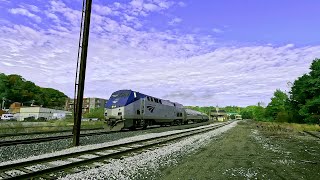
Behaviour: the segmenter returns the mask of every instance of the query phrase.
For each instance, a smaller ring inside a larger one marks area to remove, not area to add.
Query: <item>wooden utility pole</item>
[[[82,36],[82,40],[81,47],[81,56],[79,72],[79,79],[77,84],[76,85],[78,86],[77,91],[77,98],[74,100],[76,104],[75,109],[74,123],[73,132],[73,145],[75,146],[79,146],[80,133],[82,114],[83,99],[85,80],[86,64],[87,58],[88,42],[89,36],[90,22],[91,10],[92,0],[84,0],[86,1],[85,5],[85,9],[84,14],[85,12],[84,20],[84,24],[82,34],[80,37],[80,42]]]

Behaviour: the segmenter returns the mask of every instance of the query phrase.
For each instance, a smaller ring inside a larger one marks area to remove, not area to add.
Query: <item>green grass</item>
[[[73,121],[72,119],[69,119],[65,120],[52,120],[45,122],[14,122],[6,123],[4,122],[0,123],[0,134],[6,134],[23,133],[44,132],[56,131],[71,130],[73,126]],[[104,121],[84,121],[80,124],[82,129],[86,129],[103,128]]]
[[[281,130],[286,131],[320,131],[320,126],[316,124],[305,124],[289,123],[271,122],[258,122],[257,125],[267,129]]]
[[[188,179],[200,180],[201,179],[318,179],[320,174],[320,169],[319,162],[320,154],[318,142],[312,137],[306,136],[302,142],[299,133],[289,132],[290,136],[279,136],[273,140],[268,137],[273,136],[273,130],[261,129],[257,127],[257,122],[252,121],[250,122],[239,122],[238,126],[230,130],[197,151],[179,160],[177,165],[161,169],[161,173],[158,175],[158,179],[164,180],[181,179],[181,180]],[[260,135],[254,135],[263,138],[256,140],[253,136],[252,130],[256,129]],[[306,129],[311,128],[308,126],[292,126],[291,123],[289,127]],[[274,124],[267,124],[271,126],[278,125],[278,123]],[[287,123],[282,125],[286,128]]]

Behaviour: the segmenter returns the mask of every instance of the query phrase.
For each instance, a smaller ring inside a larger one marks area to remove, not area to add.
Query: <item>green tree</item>
[[[271,99],[271,101],[266,108],[266,116],[271,117],[274,121],[277,117],[279,115],[277,114],[281,112],[283,113],[287,112],[286,107],[286,105],[288,101],[288,97],[286,93],[281,91],[282,90],[277,89],[274,93],[274,95]]]
[[[0,72],[0,100],[5,97],[5,106],[8,107],[11,103],[16,102],[24,103],[22,105],[30,105],[32,104],[37,105],[41,105],[45,107],[54,108],[61,108],[64,106],[67,96],[63,93],[57,90],[50,88],[42,88],[34,84],[33,82],[25,80],[24,78],[19,75],[13,74],[8,76]]]
[[[242,109],[240,113],[240,115],[241,115],[243,119],[250,119],[259,120],[257,121],[265,120],[265,108],[261,106],[260,107],[260,102],[258,105],[248,106]]]
[[[320,59],[315,59],[312,63],[310,67],[310,74],[305,74],[301,77],[294,81],[292,88],[290,92],[290,109],[292,110],[291,114],[296,117],[292,119],[296,119],[300,117],[303,119],[303,122],[310,123],[319,123],[320,115]]]
[[[237,106],[227,106],[223,108],[227,113],[240,113],[242,108]]]

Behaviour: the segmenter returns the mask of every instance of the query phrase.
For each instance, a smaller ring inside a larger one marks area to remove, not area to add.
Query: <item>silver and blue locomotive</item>
[[[105,118],[107,129],[111,131],[118,131],[122,129],[134,129],[140,127],[145,128],[152,125],[176,125],[187,124],[189,120],[196,122],[206,121],[209,119],[208,116],[197,111],[184,109],[182,105],[178,103],[165,100],[140,93],[135,91],[129,90],[120,90],[113,93],[107,102],[105,106]]]

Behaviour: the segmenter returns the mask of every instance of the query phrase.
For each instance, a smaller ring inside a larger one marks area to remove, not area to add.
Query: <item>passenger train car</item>
[[[122,129],[134,129],[138,127],[146,128],[147,126],[156,125],[176,125],[187,124],[190,120],[194,122],[200,122],[209,120],[208,116],[197,111],[192,110],[184,109],[182,104],[161,99],[146,95],[135,91],[129,90],[120,90],[113,93],[107,102],[105,106],[105,113],[106,129],[112,131],[118,131]]]
[[[201,122],[208,121],[209,119],[209,117],[205,114],[201,112],[189,109],[185,109],[187,118],[189,121],[196,122]]]

